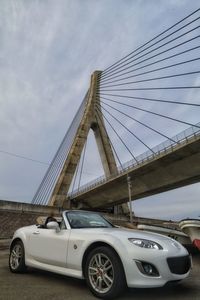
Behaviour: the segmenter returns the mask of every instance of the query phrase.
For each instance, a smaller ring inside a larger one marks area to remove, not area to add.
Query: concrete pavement
[[[90,292],[87,287],[85,282],[83,281],[67,277],[39,270],[31,269],[25,274],[14,274],[9,271],[8,264],[8,251],[1,250],[0,253],[0,300],[49,300],[47,299],[56,300],[89,300],[96,299]],[[179,283],[169,285],[162,288],[150,289],[127,289],[119,299],[120,300],[141,300],[145,299],[152,300],[162,299],[199,300],[200,298],[200,254],[193,254],[193,269],[189,278]]]

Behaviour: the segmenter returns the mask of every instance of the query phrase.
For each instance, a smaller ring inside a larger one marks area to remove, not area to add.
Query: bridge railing
[[[198,138],[200,134],[200,123],[197,123],[196,126],[192,126],[188,128],[180,133],[172,137],[172,138],[175,142],[171,140],[167,140],[152,148],[152,151],[149,150],[141,154],[136,157],[136,160],[131,160],[123,164],[122,166],[118,167],[118,174],[112,175],[108,177],[102,176],[92,181],[91,181],[72,192],[68,194],[68,198],[73,198],[98,186],[108,181],[113,178],[115,178],[123,174],[123,173],[127,173],[128,170],[135,168],[149,161],[153,160],[166,153],[170,153],[174,151],[177,147],[178,145],[182,146],[185,144],[189,143],[190,140],[196,137]]]

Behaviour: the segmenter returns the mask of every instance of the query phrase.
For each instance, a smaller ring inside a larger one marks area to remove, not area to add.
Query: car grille
[[[173,257],[167,258],[167,261],[170,271],[175,274],[184,274],[188,272],[191,266],[191,261],[189,255],[185,256],[179,257]]]

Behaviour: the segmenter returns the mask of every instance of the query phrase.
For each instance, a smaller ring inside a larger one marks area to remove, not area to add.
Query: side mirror
[[[48,222],[46,226],[48,230],[49,229],[54,229],[57,231],[55,232],[60,232],[60,228],[58,223],[54,221],[50,221],[52,222]]]

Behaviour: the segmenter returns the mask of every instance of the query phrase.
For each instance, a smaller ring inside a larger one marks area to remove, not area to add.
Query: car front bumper
[[[188,276],[190,272],[192,263],[191,258],[188,253],[186,249],[181,246],[181,249],[172,251],[161,250],[157,250],[141,249],[140,253],[136,257],[135,253],[129,253],[129,257],[127,257],[125,271],[127,283],[128,287],[159,287],[163,286],[168,282],[173,281],[177,281],[182,280]],[[144,272],[139,266],[144,263],[149,264],[153,266],[157,272],[155,272],[151,275]]]

